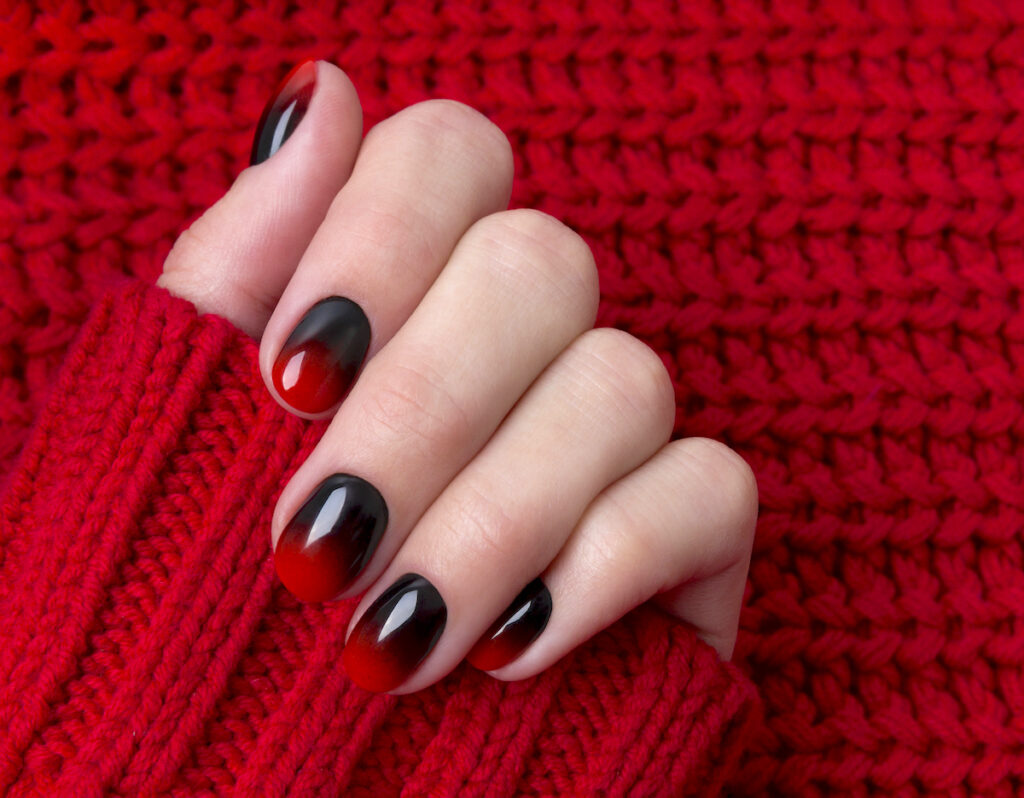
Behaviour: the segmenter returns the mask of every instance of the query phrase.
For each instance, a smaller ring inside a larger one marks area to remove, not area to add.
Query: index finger
[[[309,245],[266,327],[259,358],[267,386],[278,401],[292,412],[311,419],[330,414],[351,387],[363,362],[374,355],[410,316],[444,266],[460,237],[476,220],[507,206],[511,190],[513,163],[510,145],[503,132],[477,111],[454,101],[434,100],[413,105],[374,127],[363,141],[351,177],[338,194]]]

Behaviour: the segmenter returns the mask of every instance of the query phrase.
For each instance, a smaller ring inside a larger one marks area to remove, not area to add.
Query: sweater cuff
[[[269,795],[290,792],[552,794],[714,794],[733,771],[743,745],[757,723],[761,706],[749,681],[682,625],[647,606],[638,609],[539,676],[505,684],[463,665],[433,688],[400,698],[364,693],[346,678],[339,662],[344,630],[358,599],[317,606],[298,604],[276,581],[269,549],[270,516],[281,489],[318,440],[327,422],[309,423],[284,412],[268,395],[257,367],[258,344],[220,317],[197,314],[192,305],[153,285],[127,281],[110,288],[95,306],[72,348],[0,503],[0,610],[11,620],[0,634],[0,744],[0,791],[102,792],[236,791]]]

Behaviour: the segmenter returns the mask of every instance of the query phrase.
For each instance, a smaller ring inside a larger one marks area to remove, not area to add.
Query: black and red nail
[[[362,688],[377,692],[393,690],[408,679],[433,649],[444,630],[447,617],[446,605],[435,587],[425,577],[410,573],[402,576],[370,605],[353,630],[343,652],[343,664],[350,678]]]
[[[320,484],[284,529],[274,550],[275,568],[283,584],[301,601],[320,602],[335,598],[354,582],[371,558],[387,526],[388,512],[384,499],[374,486],[359,477],[345,474],[337,474],[329,477]]]
[[[306,113],[312,98],[316,83],[316,61],[306,60],[295,66],[281,82],[263,111],[257,126],[254,138],[250,161],[253,166],[270,158],[284,143],[297,127]]]
[[[519,657],[525,650],[543,631],[550,617],[552,609],[552,596],[539,577],[529,583],[516,597],[507,609],[491,626],[474,646],[466,657],[468,662],[478,669],[487,671],[499,669]]]
[[[368,350],[371,333],[369,321],[359,305],[351,300],[336,296],[323,299],[308,310],[287,339],[276,359],[271,374],[274,386],[282,400],[295,410],[310,414],[318,414],[328,410],[342,400],[354,381]]]

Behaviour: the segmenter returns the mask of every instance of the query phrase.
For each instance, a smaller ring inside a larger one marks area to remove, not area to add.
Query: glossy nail
[[[387,526],[388,512],[383,498],[374,486],[359,477],[338,473],[329,477],[321,483],[287,525],[279,539],[274,554],[275,568],[283,584],[299,599],[306,602],[326,601],[336,597],[352,584],[371,558]]]
[[[359,686],[375,692],[390,691],[405,682],[432,650],[443,632],[447,615],[445,603],[435,587],[425,578],[416,574],[405,574],[375,600],[362,616],[350,635],[343,653],[343,664],[351,679]]]
[[[252,165],[265,161],[277,151],[294,131],[307,111],[315,88],[316,70],[316,61],[306,60],[294,67],[282,81],[261,114],[255,133],[250,161]]]
[[[478,669],[487,671],[501,668],[519,657],[525,650],[543,631],[550,617],[552,609],[552,596],[539,577],[527,585],[512,602],[509,607],[491,626],[470,651],[466,658],[468,662]]]
[[[344,397],[353,383],[366,355],[371,335],[369,321],[359,305],[348,299],[334,296],[322,300],[309,309],[287,339],[272,368],[272,379],[279,396],[295,410],[310,414],[317,414],[330,409]]]

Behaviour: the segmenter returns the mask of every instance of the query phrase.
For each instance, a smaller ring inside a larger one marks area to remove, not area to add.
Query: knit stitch
[[[0,447],[10,519],[44,530],[58,510],[28,500],[58,477],[38,469],[46,451],[25,443],[43,404],[101,367],[85,358],[54,378],[89,310],[123,274],[152,281],[177,232],[224,191],[245,164],[254,124],[272,86],[300,58],[324,57],[345,68],[359,91],[368,126],[414,101],[446,95],[480,108],[509,134],[517,160],[512,206],[535,206],[565,220],[592,244],[602,279],[600,322],[625,328],[660,351],[676,384],[676,434],[716,436],[740,451],[757,473],[762,507],[736,658],[760,689],[766,715],[730,788],[735,794],[1012,796],[1024,792],[1024,571],[1021,437],[1024,433],[1024,254],[1024,8],[1021,3],[918,0],[651,0],[545,3],[538,0],[248,3],[0,2]],[[177,361],[197,374],[235,374],[201,396],[130,382],[135,395],[188,419],[186,450],[208,453],[175,462],[171,428],[156,427],[145,448],[115,458],[113,429],[94,453],[64,436],[68,472],[90,479],[58,506],[95,534],[48,559],[8,523],[0,527],[3,575],[0,602],[21,602],[51,638],[32,649],[45,659],[5,663],[20,685],[40,685],[12,729],[0,770],[53,778],[112,734],[117,762],[91,764],[129,795],[151,773],[171,779],[180,762],[184,788],[317,792],[342,763],[364,762],[349,785],[352,794],[377,795],[372,771],[421,788],[437,777],[418,757],[445,725],[464,715],[462,671],[425,696],[405,698],[400,713],[350,688],[329,668],[338,643],[317,633],[324,617],[279,597],[261,552],[212,545],[231,524],[264,525],[255,504],[204,487],[245,465],[217,457],[253,445],[284,471],[308,450],[318,430],[283,429],[251,444],[243,431],[262,411],[238,385],[246,372],[236,353],[227,372],[214,348]],[[511,784],[520,772],[538,793],[569,792],[601,742],[575,734],[574,721],[601,715],[601,702],[564,690],[557,672],[539,677],[526,723],[544,772],[504,759],[464,759],[484,736],[516,741],[518,719],[501,708],[520,688],[473,681],[483,697],[502,690],[450,757],[460,783]],[[94,517],[89,492],[105,484],[88,466],[95,455],[140,479],[112,519]],[[32,579],[50,591],[72,575],[82,583],[82,596],[60,598],[83,615],[62,644]],[[177,691],[162,669],[158,686],[121,685],[112,675],[153,666],[185,674]],[[122,436],[139,423],[125,397],[109,415]],[[327,745],[317,745],[338,712],[359,720]],[[143,506],[163,457],[161,513]],[[105,421],[104,408],[83,397],[81,426]],[[328,696],[306,706],[307,680],[324,678]],[[182,627],[159,632],[148,620],[158,610]],[[593,772],[585,784],[612,784],[615,772]],[[186,608],[184,598],[203,585],[205,604]],[[256,596],[232,604],[239,580]],[[575,658],[601,673],[601,654]],[[192,650],[202,628],[214,647]],[[100,708],[115,708],[107,725],[97,728]],[[30,628],[6,631],[29,646]]]
[[[275,500],[288,476],[308,453],[325,424],[309,425],[283,411],[264,389],[257,365],[257,344],[217,316],[198,317],[192,306],[160,289],[131,281],[104,293],[75,343],[0,507],[0,532],[6,541],[0,615],[19,620],[4,632],[0,664],[0,790],[12,795],[162,794],[174,790],[230,792],[237,795],[335,794],[344,789],[371,794],[662,794],[714,792],[732,770],[757,711],[753,686],[695,635],[656,610],[641,608],[534,679],[506,684],[464,665],[440,684],[409,699],[370,694],[354,686],[339,663],[344,634],[358,599],[326,605],[301,605],[275,580],[267,532]],[[404,728],[412,759],[394,763],[396,741],[380,729],[390,722]]]

